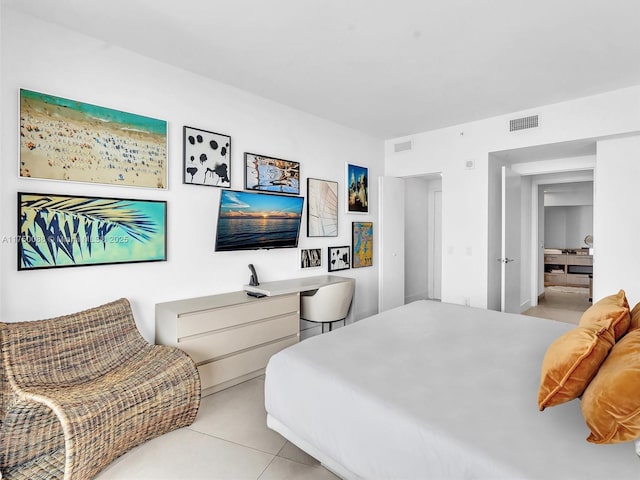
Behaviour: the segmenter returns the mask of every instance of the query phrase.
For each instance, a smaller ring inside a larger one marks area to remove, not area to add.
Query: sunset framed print
[[[199,129],[193,127],[183,126],[183,183],[188,184],[229,188],[231,184],[230,160],[231,156],[231,137],[226,135]]]
[[[125,263],[165,261],[167,247],[166,222],[166,201],[157,201],[18,192],[18,233],[17,237],[18,257],[18,270],[29,270],[49,268]]]
[[[373,252],[373,222],[352,222],[352,268],[368,267],[372,266]]]
[[[167,189],[167,125],[166,121],[28,90],[20,89],[20,148],[19,177],[127,186]]]
[[[368,168],[346,163],[346,177],[345,181],[346,185],[347,213],[368,213],[368,185],[369,181],[368,174]]]
[[[334,237],[338,235],[338,183],[331,181],[312,178],[307,178],[307,237]]]

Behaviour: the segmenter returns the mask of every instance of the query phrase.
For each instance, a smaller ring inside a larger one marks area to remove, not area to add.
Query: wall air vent
[[[402,142],[394,144],[394,152],[397,153],[405,151],[410,151],[412,148],[412,141],[410,140],[408,141]]]
[[[538,114],[533,116],[523,117],[521,118],[510,120],[510,132],[526,129],[538,127]]]

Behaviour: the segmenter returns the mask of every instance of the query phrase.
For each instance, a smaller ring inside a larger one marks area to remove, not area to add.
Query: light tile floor
[[[174,431],[138,446],[115,461],[96,477],[97,480],[196,480],[201,479],[258,480],[334,480],[338,478],[320,465],[318,461],[308,455],[266,426],[266,413],[264,409],[264,377],[259,377],[203,398],[197,418],[191,426]],[[538,306],[527,310],[524,314],[577,324],[582,314],[591,304],[585,291],[566,293],[547,288]]]
[[[179,480],[213,479],[246,480],[333,480],[338,478],[320,465],[318,461],[308,455],[266,426],[266,412],[264,408],[264,377],[259,377],[203,398],[197,418],[192,425],[169,433],[138,446],[115,461],[96,477],[97,480],[160,480],[164,479]]]
[[[529,309],[522,314],[526,315],[533,316],[561,321],[574,324],[578,324],[583,313],[592,305],[589,301],[589,296],[588,289],[578,288],[569,288],[545,287],[544,297],[539,300],[538,306]]]

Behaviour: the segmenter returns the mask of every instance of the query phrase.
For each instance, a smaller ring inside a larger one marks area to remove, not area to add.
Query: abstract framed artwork
[[[321,267],[322,264],[321,259],[321,248],[313,248],[311,249],[301,249],[301,261],[300,268],[310,268]]]
[[[167,125],[166,121],[27,90],[20,88],[20,148],[19,177],[163,189],[167,189]]]
[[[244,153],[245,173],[245,190],[251,190],[298,195],[300,192],[300,166],[299,162],[286,160],[250,153]]]
[[[372,266],[373,252],[373,222],[352,222],[352,268],[368,267]]]
[[[143,262],[165,261],[167,248],[167,210],[165,201],[94,197],[18,192],[18,270],[31,270],[48,268]]]
[[[307,180],[307,237],[334,237],[338,235],[338,182],[309,178]]]
[[[368,174],[368,168],[346,163],[346,178],[347,200],[347,213],[368,213],[368,185],[369,181]]]
[[[183,152],[184,156],[183,169],[183,183],[197,185],[213,186],[227,188],[231,186],[230,180],[231,176],[230,168],[231,164],[231,137],[226,135],[199,129],[193,127],[183,126]]]
[[[328,271],[330,272],[349,269],[351,265],[350,258],[350,246],[346,246],[328,247]]]

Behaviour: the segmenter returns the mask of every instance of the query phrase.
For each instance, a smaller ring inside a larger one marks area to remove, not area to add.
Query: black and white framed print
[[[328,247],[328,270],[329,272],[348,269],[351,267],[350,256],[350,246]]]
[[[301,261],[300,268],[308,268],[321,267],[322,264],[321,259],[321,248],[313,248],[311,249],[301,249]]]
[[[211,186],[227,188],[231,186],[230,160],[231,156],[231,137],[229,136],[192,127],[184,126],[184,158],[183,183],[188,184]]]

